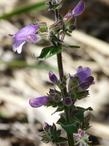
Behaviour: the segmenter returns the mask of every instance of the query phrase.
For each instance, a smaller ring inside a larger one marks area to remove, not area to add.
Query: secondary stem
[[[58,69],[61,82],[64,76],[63,66],[62,61],[62,55],[63,54],[59,53],[58,52],[57,57]]]

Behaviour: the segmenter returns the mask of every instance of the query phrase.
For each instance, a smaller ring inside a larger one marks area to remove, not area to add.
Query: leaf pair
[[[67,47],[78,48],[80,47],[75,45],[73,46],[70,45],[69,47],[69,45],[65,45],[65,47],[64,45],[62,49],[62,46],[52,46],[43,48],[41,52],[39,57],[37,58],[40,59],[46,59],[61,52],[63,49],[63,48]]]

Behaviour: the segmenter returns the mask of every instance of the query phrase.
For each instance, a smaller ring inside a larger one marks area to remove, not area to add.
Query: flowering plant
[[[75,74],[71,75],[72,74],[66,75],[64,74],[62,58],[62,52],[66,45],[64,42],[64,39],[65,35],[70,35],[72,32],[76,27],[76,25],[77,17],[82,14],[85,8],[84,0],[80,0],[78,4],[74,7],[74,9],[68,11],[66,15],[62,17],[59,11],[62,5],[62,0],[49,0],[48,3],[49,11],[53,11],[55,16],[55,22],[48,28],[48,27],[45,22],[43,25],[41,23],[28,25],[19,31],[12,37],[13,41],[13,50],[18,52],[16,53],[21,53],[23,45],[27,42],[36,43],[41,40],[41,33],[46,32],[48,33],[49,39],[51,45],[42,49],[41,53],[38,58],[39,59],[45,59],[50,57],[54,55],[57,55],[57,60],[59,76],[58,78],[53,72],[49,72],[49,77],[50,81],[54,84],[56,88],[50,89],[48,94],[43,96],[34,98],[29,100],[29,103],[32,107],[37,108],[43,106],[51,106],[56,108],[55,112],[59,112],[61,111],[60,117],[57,122],[58,123],[51,125],[47,124],[46,122],[43,131],[42,136],[42,140],[45,142],[51,142],[57,144],[55,145],[60,145],[64,143],[69,146],[88,146],[89,141],[88,133],[87,135],[86,131],[89,127],[89,124],[88,117],[83,114],[88,110],[92,110],[90,107],[85,109],[85,108],[80,107],[75,104],[77,100],[81,100],[89,95],[89,90],[88,90],[91,85],[94,84],[94,79],[92,75],[91,69],[89,67],[85,67],[79,66],[77,69]],[[62,128],[65,132],[67,136],[62,136]],[[56,124],[60,124],[61,128],[61,129],[56,128]],[[72,46],[68,45],[71,47],[79,47],[77,46]]]

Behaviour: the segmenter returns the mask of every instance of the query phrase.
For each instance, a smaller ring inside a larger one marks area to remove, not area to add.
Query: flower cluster
[[[31,43],[35,43],[39,42],[40,38],[41,40],[40,31],[40,26],[42,25],[38,24],[30,24],[24,27],[16,33],[17,34],[12,35],[13,45],[13,51],[18,53],[19,55],[22,51],[22,48],[25,43],[27,42]],[[74,17],[75,18],[80,15],[81,15],[85,8],[85,4],[84,4],[83,0],[79,0],[81,1],[76,5],[74,9],[69,11],[63,18],[63,20],[64,18],[66,22],[65,23],[66,25],[67,20],[69,22],[70,19]],[[54,5],[58,5],[57,6],[59,9],[58,4],[59,6],[62,0],[51,0],[53,1],[49,1],[49,5],[51,10],[52,10]],[[54,32],[57,27],[58,31],[60,28],[60,23],[62,28],[63,28],[63,26],[62,22],[58,23],[55,23],[57,24],[53,26],[56,26],[53,28],[52,26],[51,29],[54,29]],[[67,28],[69,26],[68,22],[67,24],[68,26],[65,27]],[[73,25],[72,22],[69,23],[71,23],[70,25]],[[64,37],[64,33],[62,33],[63,35]],[[50,33],[49,31],[48,33]]]
[[[77,68],[77,71],[75,75],[73,76],[70,75],[69,77],[68,90],[71,96],[75,99],[80,99],[86,97],[87,97],[87,96],[89,93],[88,89],[93,83],[94,85],[94,77],[91,75],[92,73],[90,68],[86,67],[82,68],[84,67],[80,66]]]
[[[76,73],[72,76],[69,76],[67,80],[68,80],[68,85],[65,86],[68,86],[67,96],[62,102],[63,97],[62,96],[61,91],[59,91],[55,89],[50,89],[48,96],[43,96],[31,99],[30,98],[30,102],[29,102],[32,107],[39,107],[43,105],[48,105],[46,106],[50,105],[55,106],[62,105],[62,104],[66,106],[70,106],[77,100],[75,99],[80,99],[86,97],[88,94],[88,90],[87,90],[93,83],[94,85],[94,77],[92,76],[91,69],[87,67],[85,67],[79,66],[77,69]],[[49,72],[49,78],[51,82],[58,86],[59,89],[64,88],[64,85],[59,81],[57,77],[53,72]]]

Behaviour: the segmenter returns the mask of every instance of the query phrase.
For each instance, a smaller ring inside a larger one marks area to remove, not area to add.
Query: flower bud
[[[71,106],[73,103],[72,99],[70,97],[66,97],[63,102],[65,106]]]
[[[40,107],[44,105],[47,105],[48,101],[48,98],[50,97],[46,96],[40,96],[42,97],[37,97],[29,100],[29,104],[33,107],[35,108]]]
[[[50,81],[52,81],[55,85],[58,81],[57,77],[53,72],[49,72],[49,77]]]

